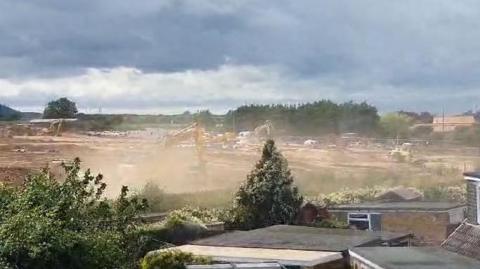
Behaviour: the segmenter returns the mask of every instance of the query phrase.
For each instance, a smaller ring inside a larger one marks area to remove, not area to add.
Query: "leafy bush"
[[[354,190],[350,189],[345,189],[325,195],[320,195],[319,197],[311,199],[313,203],[329,206],[343,204],[353,204],[374,201],[378,195],[388,190],[389,188],[378,186],[373,187],[362,188]],[[422,193],[425,201],[446,201],[462,203],[466,203],[466,187],[463,185],[445,186],[438,186],[421,189],[417,190]]]
[[[410,130],[409,129],[413,122],[413,120],[408,116],[404,114],[396,113],[389,113],[382,116],[380,120],[380,125],[382,129],[385,136],[391,138],[397,138],[395,137],[404,138],[408,138]]]
[[[467,193],[465,185],[460,185],[456,186],[437,186],[428,188],[423,190],[424,199],[428,201],[446,201],[462,203],[466,203],[466,197]]]
[[[333,228],[344,229],[348,229],[349,227],[348,223],[340,221],[336,219],[325,219],[318,221],[314,222],[311,226],[321,228]]]
[[[261,160],[256,164],[255,168],[247,177],[247,181],[241,186],[236,195],[230,217],[232,222],[231,226],[242,229],[253,229],[278,224],[288,224],[293,223],[304,198],[299,193],[297,187],[293,185],[293,178],[286,159],[282,155],[276,148],[273,140],[268,140],[264,146]]]
[[[64,182],[58,182],[46,171],[29,177],[23,188],[15,189],[1,187],[0,196],[0,258],[8,267],[17,268],[129,268],[134,267],[139,258],[132,254],[131,249],[139,242],[130,236],[137,226],[135,216],[146,207],[146,201],[126,197],[129,189],[123,186],[120,196],[114,201],[109,201],[101,197],[106,187],[101,175],[93,176],[88,169],[80,177],[80,160],[76,158],[71,165],[64,165],[67,176]]]
[[[219,217],[220,211],[213,209],[204,209],[198,208],[187,207],[170,212],[164,222],[165,227],[172,227],[178,224],[189,223],[194,223],[203,225],[205,224],[217,222],[219,221]]]
[[[331,193],[326,195],[319,195],[319,203],[329,206],[329,205],[348,204],[363,203],[361,202],[373,201],[381,193],[382,193],[388,189],[384,187],[374,186],[376,187],[371,187],[361,188],[353,190],[347,188],[340,191]]]
[[[141,265],[141,269],[185,269],[186,265],[193,264],[210,264],[211,262],[210,260],[202,257],[197,257],[189,253],[172,250],[166,251],[157,252],[147,256],[142,260]]]

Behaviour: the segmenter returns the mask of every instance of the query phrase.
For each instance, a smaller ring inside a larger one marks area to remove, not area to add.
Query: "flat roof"
[[[355,248],[349,251],[351,257],[358,259],[377,269],[454,269],[467,269],[480,268],[480,261],[475,260],[452,252],[450,252],[438,247],[363,247],[359,248]]]
[[[434,202],[412,201],[409,202],[371,202],[355,204],[336,205],[328,208],[330,210],[394,210],[417,211],[443,211],[466,206],[460,203],[444,202]]]
[[[58,121],[71,122],[77,121],[77,119],[75,118],[66,118],[62,119],[36,119],[30,120],[30,123],[50,123]]]
[[[411,235],[404,233],[405,234],[386,232],[379,232],[345,229],[336,229],[318,228],[302,226],[280,225],[248,231],[237,231],[226,233],[192,242],[193,245],[232,247],[261,248],[305,250],[314,251],[345,251],[349,248],[374,243],[378,243],[406,237]]]
[[[465,178],[465,179],[469,180],[480,181],[480,171],[477,171],[473,172],[467,172],[463,174]]]
[[[186,268],[189,269],[283,269],[281,265],[277,263],[245,263],[237,264],[239,263],[235,264],[222,264],[200,265],[187,265]]]
[[[185,245],[166,249],[157,250],[159,251],[178,250],[199,256],[208,257],[215,261],[220,262],[245,263],[260,262],[277,262],[284,265],[303,266],[314,266],[342,259],[344,258],[340,252],[310,251],[282,249],[265,249],[251,248],[229,247],[201,246],[195,245]]]

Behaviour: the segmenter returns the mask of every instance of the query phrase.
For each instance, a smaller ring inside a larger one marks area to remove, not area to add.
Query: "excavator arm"
[[[183,142],[193,139],[195,146],[200,168],[202,170],[204,170],[206,165],[205,150],[205,143],[206,137],[205,130],[199,124],[195,123],[194,124],[170,134],[165,137],[165,147],[172,147],[178,145]]]

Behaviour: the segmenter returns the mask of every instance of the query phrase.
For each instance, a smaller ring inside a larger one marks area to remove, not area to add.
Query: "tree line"
[[[378,114],[377,108],[365,102],[359,103],[349,102],[338,104],[328,100],[323,100],[314,102],[296,105],[246,105],[230,111],[225,116],[224,124],[227,129],[235,131],[252,130],[269,119],[277,129],[292,135],[313,135],[338,134],[348,132],[355,132],[361,134],[372,134],[378,130],[380,118]]]

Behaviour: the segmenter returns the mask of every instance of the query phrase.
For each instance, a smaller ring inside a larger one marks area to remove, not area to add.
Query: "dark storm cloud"
[[[60,88],[47,95],[31,87],[39,86],[25,81],[42,78],[71,78],[79,83],[79,76],[85,73],[85,68],[114,69],[123,66],[133,67],[147,74],[163,74],[187,72],[191,70],[218,70],[222,65],[277,68],[283,84],[275,83],[275,95],[281,95],[285,101],[323,97],[339,100],[367,100],[387,110],[401,108],[440,110],[439,105],[452,101],[452,111],[461,111],[463,107],[479,101],[480,71],[480,6],[476,1],[432,0],[382,1],[304,0],[300,1],[204,0],[123,1],[105,0],[94,1],[32,0],[28,1],[2,0],[0,6],[0,78],[10,81],[11,94],[0,94],[4,100],[17,104],[27,92],[36,94],[43,100],[62,93]],[[147,101],[135,98],[122,102],[127,107],[159,106],[162,96],[155,93]],[[227,94],[215,100],[224,100],[226,106],[242,103],[240,99]],[[93,90],[85,90],[85,94],[76,97],[86,101],[97,98]],[[243,100],[263,101],[263,97],[245,96]],[[220,105],[212,99],[203,99],[204,104]],[[158,89],[148,88],[143,92],[161,91],[161,85]],[[68,82],[54,84],[65,88]],[[178,104],[189,103],[187,97]],[[110,103],[121,105],[115,98]],[[222,91],[221,85],[211,87]],[[244,83],[255,83],[250,78]],[[191,99],[193,105],[199,99]],[[267,75],[260,80],[269,80]]]

